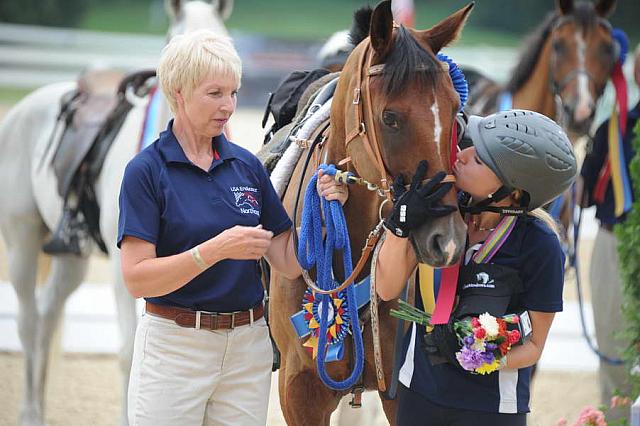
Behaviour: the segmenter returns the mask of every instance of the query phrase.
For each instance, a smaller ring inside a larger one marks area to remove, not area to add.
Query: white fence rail
[[[164,42],[164,37],[133,34],[105,33],[90,31],[32,26],[1,23],[0,28],[0,85],[7,86],[31,88],[54,82],[75,79],[81,70],[88,67],[103,65],[129,70],[155,67]]]
[[[72,79],[84,68],[94,65],[105,65],[130,70],[155,67],[165,40],[164,36],[102,32],[0,23],[0,86],[33,87],[56,81]],[[245,34],[233,33],[233,37],[244,64],[245,78],[281,77],[293,69],[309,69],[315,66],[315,55],[322,42],[312,43],[307,42],[295,43],[271,40]],[[454,48],[447,50],[449,54],[463,65],[471,65],[499,79],[505,79],[514,59],[514,49],[482,47],[478,48]]]

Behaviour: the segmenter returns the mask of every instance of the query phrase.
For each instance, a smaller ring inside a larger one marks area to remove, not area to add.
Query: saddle
[[[301,95],[298,101],[296,111],[290,122],[284,123],[273,133],[269,132],[267,135],[265,144],[256,155],[265,167],[270,175],[273,171],[292,141],[291,137],[315,100],[316,97],[324,86],[339,76],[339,73],[331,73],[322,76],[308,85]]]
[[[128,91],[139,97],[146,96],[155,84],[151,79],[155,76],[155,70],[137,72],[126,76],[120,72],[108,71],[97,71],[85,74],[80,79],[76,89],[63,96],[56,126],[63,125],[62,135],[52,160],[52,167],[58,180],[57,189],[65,201],[63,219],[51,240],[43,248],[47,253],[63,252],[73,246],[68,243],[69,235],[80,232],[79,228],[85,229],[103,252],[108,252],[99,231],[100,208],[95,193],[94,184],[99,175],[110,147],[133,105],[128,99]],[[67,203],[72,192],[76,197],[77,204],[70,208]],[[67,224],[64,219],[65,215],[69,218]],[[57,133],[54,128],[53,135]]]
[[[58,192],[64,199],[68,194],[77,172],[89,153],[96,144],[105,144],[105,137],[109,135],[114,138],[132,106],[126,99],[125,93],[127,86],[133,83],[135,93],[141,97],[145,93],[138,93],[143,83],[150,77],[155,76],[155,71],[144,71],[135,73],[125,77],[124,72],[112,70],[96,70],[87,72],[80,76],[76,89],[64,95],[62,99],[58,122],[64,126],[61,138],[52,160],[52,165],[58,181]],[[106,143],[110,145],[113,139]],[[91,167],[95,173],[95,167]]]

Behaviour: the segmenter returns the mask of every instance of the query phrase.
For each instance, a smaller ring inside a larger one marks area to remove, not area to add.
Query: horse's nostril
[[[573,114],[573,109],[574,109],[572,105],[564,104],[563,103],[563,108],[566,114],[570,116],[574,115]]]
[[[434,258],[438,258],[438,259],[443,257],[443,241],[442,235],[438,234],[435,234],[431,240],[431,244],[429,246],[430,251]]]

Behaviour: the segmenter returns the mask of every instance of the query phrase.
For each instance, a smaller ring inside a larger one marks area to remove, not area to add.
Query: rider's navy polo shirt
[[[608,131],[609,119],[598,128],[592,142],[591,149],[585,157],[581,170],[581,175],[584,180],[584,190],[588,196],[588,206],[595,204],[593,197],[593,191],[595,187],[605,159],[608,155]],[[624,221],[626,213],[617,219],[615,215],[615,203],[612,183],[610,179],[605,192],[604,201],[600,204],[596,204],[596,217],[602,224],[611,225]],[[627,121],[625,136],[623,142],[626,172],[630,177],[629,164],[635,154],[632,145],[632,141],[635,136],[633,130],[637,122],[640,118],[640,103],[635,108],[629,111]],[[632,200],[634,198],[633,183],[630,179]]]
[[[448,363],[432,365],[423,348],[425,327],[412,325],[405,336],[403,358],[403,363],[399,375],[400,382],[432,402],[445,407],[495,413],[529,413],[529,400],[531,367],[514,370],[502,370],[486,375],[474,375]],[[531,217],[519,220],[510,236],[490,262],[510,267],[518,270],[525,289],[519,295],[518,304],[530,311],[547,312],[557,312],[562,310],[562,297],[564,273],[564,255],[557,237],[541,220]],[[421,297],[416,297],[416,306],[423,310]]]
[[[248,151],[228,141],[222,134],[211,141],[220,158],[213,161],[208,171],[204,171],[189,161],[172,131],[172,121],[155,142],[132,159],[126,168],[121,188],[118,234],[118,247],[126,234],[155,244],[158,258],[184,252],[236,225],[253,226],[260,224],[277,235],[291,228],[292,224],[262,165],[256,157]],[[250,309],[263,299],[264,290],[260,280],[258,263],[253,260],[236,260],[226,259],[217,263],[174,292],[160,297],[146,298],[153,303],[217,312],[226,312]]]

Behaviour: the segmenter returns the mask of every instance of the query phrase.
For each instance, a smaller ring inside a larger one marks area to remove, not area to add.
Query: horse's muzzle
[[[455,212],[447,216],[430,221],[412,233],[410,237],[418,262],[428,264],[435,267],[445,267],[455,264],[460,258],[463,252],[466,240],[466,226],[460,215]]]

